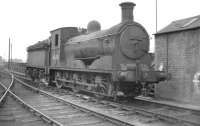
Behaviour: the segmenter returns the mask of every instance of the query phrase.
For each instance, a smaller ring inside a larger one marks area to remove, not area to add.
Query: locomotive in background
[[[149,35],[143,26],[133,20],[133,9],[135,4],[131,2],[125,2],[120,4],[122,11],[122,21],[118,24],[106,30],[101,30],[100,22],[92,21],[88,23],[87,29],[82,29],[74,27],[65,27],[56,29],[50,32],[51,36],[45,40],[37,43],[27,48],[28,54],[26,73],[33,79],[46,80],[51,84],[55,84],[59,89],[63,86],[72,88],[75,92],[81,90],[104,96],[114,97],[119,96],[136,96],[142,93],[150,92],[152,85],[167,79],[167,75],[165,71],[155,71],[152,65],[153,55],[149,51]]]

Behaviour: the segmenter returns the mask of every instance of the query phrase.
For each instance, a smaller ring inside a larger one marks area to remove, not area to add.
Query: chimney
[[[137,5],[131,2],[124,2],[120,4],[122,11],[122,22],[131,21],[133,21],[133,11],[135,5]]]

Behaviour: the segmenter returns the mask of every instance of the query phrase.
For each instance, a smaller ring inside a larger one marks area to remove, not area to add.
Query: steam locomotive
[[[99,22],[94,20],[88,23],[87,29],[72,27],[66,27],[60,28],[50,31],[51,35],[48,39],[39,42],[27,48],[28,55],[26,71],[27,75],[31,77],[34,80],[48,81],[48,84],[56,85],[58,88],[65,87],[69,87],[75,91],[87,91],[98,95],[111,97],[124,96],[136,96],[141,94],[150,92],[152,85],[158,83],[167,79],[167,75],[165,71],[157,71],[152,67],[153,54],[149,53],[149,35],[143,26],[133,20],[133,11],[135,4],[131,2],[125,2],[120,4],[122,11],[122,21],[118,24],[106,30],[101,30],[101,26]]]

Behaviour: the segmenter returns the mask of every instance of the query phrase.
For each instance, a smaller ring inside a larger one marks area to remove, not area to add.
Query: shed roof
[[[155,34],[156,35],[161,34],[174,32],[183,31],[191,29],[195,29],[200,27],[200,15],[198,15],[196,16],[187,18],[178,20],[172,22],[167,26],[162,29]]]

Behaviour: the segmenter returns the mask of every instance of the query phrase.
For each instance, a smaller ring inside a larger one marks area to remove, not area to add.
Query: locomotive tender
[[[104,96],[115,97],[120,95],[125,96],[136,96],[144,92],[150,91],[149,86],[164,80],[168,78],[164,71],[155,71],[152,65],[153,55],[149,51],[149,35],[143,26],[133,20],[133,9],[135,4],[131,2],[125,2],[120,4],[122,11],[122,21],[118,24],[106,30],[101,30],[101,26],[99,22],[95,21],[92,21],[88,23],[87,29],[82,29],[74,27],[68,27],[60,28],[50,31],[51,35],[47,40],[40,42],[28,47],[28,62],[27,71],[28,75],[34,79],[45,79],[49,81],[49,84],[54,84],[60,88],[63,86],[72,88],[75,91],[83,90],[85,91]]]

